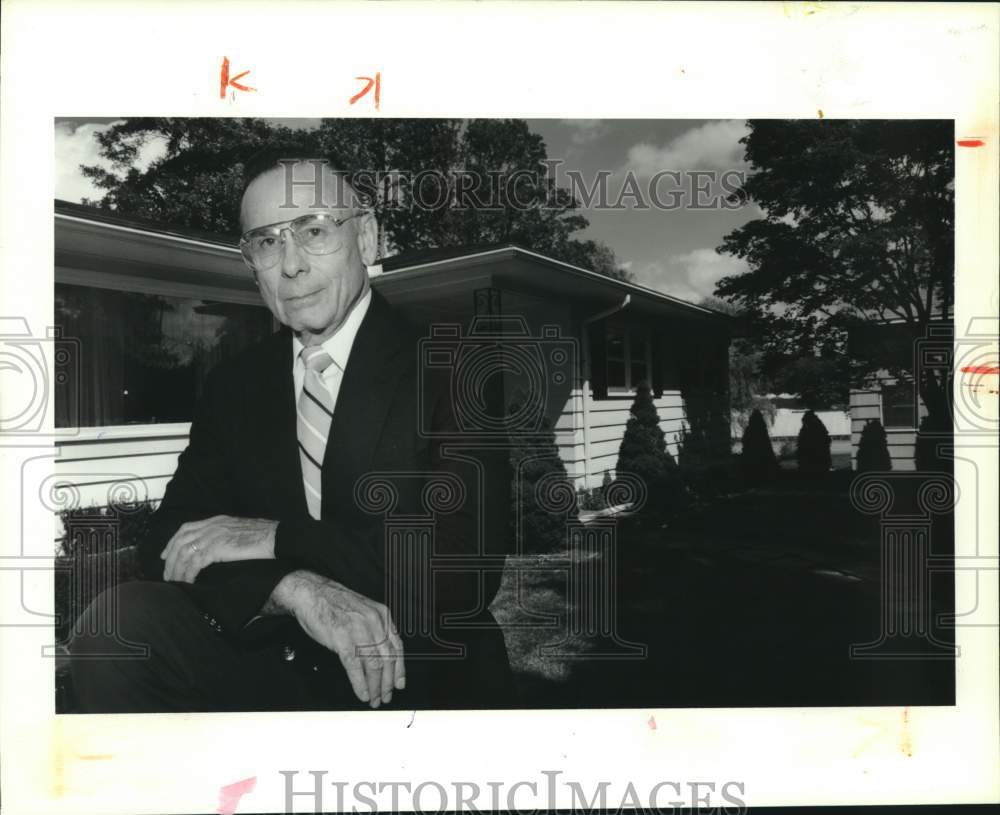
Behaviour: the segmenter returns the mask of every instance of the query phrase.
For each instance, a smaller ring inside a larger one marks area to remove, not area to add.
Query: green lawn
[[[549,614],[565,623],[568,610],[565,573],[556,567],[568,554],[512,558],[493,609],[503,628],[525,707],[729,706],[948,703],[954,688],[953,662],[862,662],[848,658],[848,646],[877,639],[880,620],[880,528],[877,520],[854,510],[847,495],[852,475],[848,470],[813,482],[785,472],[775,484],[694,507],[683,516],[653,530],[624,518],[618,525],[619,580],[615,627],[623,639],[647,645],[647,658],[635,662],[579,658],[593,643],[571,640],[572,657],[546,655],[542,649],[565,638],[561,627],[545,626],[539,616]]]

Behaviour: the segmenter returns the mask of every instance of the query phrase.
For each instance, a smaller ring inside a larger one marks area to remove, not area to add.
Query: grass
[[[547,655],[543,649],[563,640],[568,612],[566,566],[570,553],[513,559],[493,608],[503,629],[525,707],[754,706],[950,703],[954,693],[953,661],[862,661],[849,659],[849,646],[878,639],[880,615],[880,527],[876,519],[853,510],[847,495],[852,475],[848,470],[812,482],[784,472],[774,484],[698,506],[667,524],[650,529],[632,519],[620,519],[617,529],[618,601],[615,610],[615,630],[622,639],[647,645],[646,658],[636,661],[585,659],[596,643],[580,636],[568,643],[573,655]],[[947,604],[947,594],[938,594],[935,602]]]

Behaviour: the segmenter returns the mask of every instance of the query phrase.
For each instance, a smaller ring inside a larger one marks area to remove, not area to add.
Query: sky
[[[678,206],[639,208],[636,197],[623,196],[620,209],[592,206],[581,209],[591,225],[576,236],[598,240],[608,244],[636,283],[694,302],[711,295],[719,278],[747,270],[743,261],[715,251],[727,233],[761,215],[754,206],[737,209],[699,208],[690,187],[695,181],[692,171],[746,171],[740,139],[747,133],[743,120],[549,120],[528,120],[529,128],[544,139],[550,160],[558,161],[557,178],[568,184],[565,171],[577,171],[587,187],[592,187],[601,172],[606,174],[610,203],[615,203],[631,173],[641,197],[650,202],[650,180],[663,171],[681,171],[683,197]],[[76,202],[101,195],[79,171],[80,164],[102,164],[95,135],[109,127],[115,118],[56,119],[56,198]],[[137,164],[141,169],[162,154],[163,144],[151,143],[140,152]],[[670,177],[662,177],[657,187],[661,201],[670,201]],[[282,124],[311,127],[317,120],[274,119]]]

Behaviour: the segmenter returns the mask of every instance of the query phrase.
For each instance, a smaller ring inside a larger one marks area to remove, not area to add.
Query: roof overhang
[[[444,258],[408,263],[404,255],[387,259],[385,266],[372,269],[372,284],[392,301],[426,302],[457,297],[474,289],[487,287],[506,288],[545,298],[560,298],[594,311],[619,303],[630,295],[629,311],[655,317],[694,320],[731,332],[735,322],[732,317],[634,283],[618,280],[519,246],[510,245],[458,254]],[[256,290],[235,243],[192,231],[161,229],[87,207],[56,201],[55,240],[56,266],[65,269],[85,269],[120,276],[124,284],[137,276],[245,292]]]
[[[506,246],[437,260],[398,265],[394,264],[377,278],[380,288],[388,292],[414,292],[418,289],[430,291],[473,285],[491,285],[546,297],[570,298],[597,308],[622,301],[626,295],[630,295],[630,310],[653,316],[693,319],[717,324],[721,328],[729,326],[734,320],[730,316],[633,283],[614,279],[602,274],[558,260],[518,246]]]

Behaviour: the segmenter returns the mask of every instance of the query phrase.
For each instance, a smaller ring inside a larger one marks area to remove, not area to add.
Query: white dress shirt
[[[352,310],[344,322],[330,338],[320,345],[332,359],[333,363],[326,368],[321,377],[331,396],[332,404],[336,405],[343,374],[347,364],[351,350],[359,328],[369,308],[372,294],[370,288]],[[293,375],[296,405],[301,395],[304,381],[305,367],[300,355],[304,347],[301,341],[293,335],[292,343],[293,363]]]

